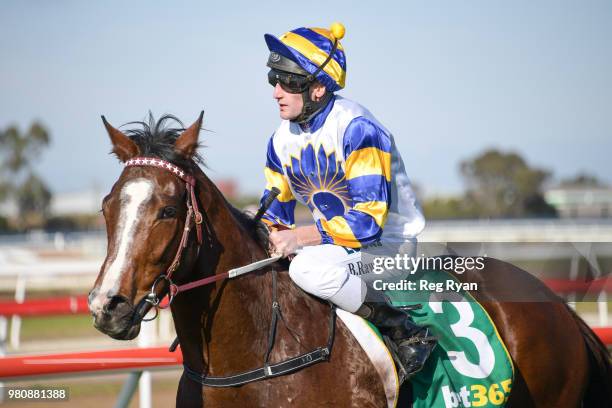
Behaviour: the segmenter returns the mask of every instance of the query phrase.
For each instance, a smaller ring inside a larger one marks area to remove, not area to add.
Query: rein
[[[196,179],[192,176],[173,164],[160,159],[147,157],[136,157],[125,162],[125,167],[157,167],[171,172],[185,182],[187,191],[187,210],[183,232],[177,252],[170,266],[165,273],[160,274],[153,282],[150,293],[143,300],[155,308],[155,315],[149,319],[142,318],[143,321],[151,321],[158,317],[159,309],[166,309],[170,306],[175,296],[182,292],[222,280],[236,277],[262,268],[279,260],[281,256],[275,256],[218,274],[181,285],[176,285],[171,278],[173,274],[179,267],[183,251],[187,246],[192,225],[195,225],[197,240],[197,255],[203,242],[202,229],[203,216],[199,209],[195,192]],[[335,332],[335,306],[330,302],[330,311],[327,344],[323,347],[319,347],[309,352],[282,361],[278,363],[270,364],[270,356],[273,349],[279,320],[283,321],[288,330],[295,336],[285,321],[277,297],[277,271],[272,268],[272,315],[263,367],[230,376],[218,377],[213,377],[194,371],[184,364],[185,373],[188,378],[204,386],[217,387],[233,387],[268,378],[284,375],[323,361],[328,361],[333,344]],[[278,189],[273,188],[253,219],[258,221],[276,198],[279,193]],[[167,305],[162,306],[156,290],[157,286],[161,281],[167,281],[169,289],[169,300]],[[178,337],[169,349],[173,352],[178,345]]]

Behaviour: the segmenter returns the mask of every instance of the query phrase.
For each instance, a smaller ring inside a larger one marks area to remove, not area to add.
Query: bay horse
[[[103,118],[115,155],[126,164],[139,157],[159,159],[160,166],[127,165],[102,204],[108,238],[107,255],[88,298],[96,329],[116,339],[129,340],[138,335],[143,317],[152,306],[150,296],[164,296],[173,286],[158,280],[160,275],[174,271],[172,279],[176,285],[219,276],[231,269],[267,258],[266,234],[261,224],[231,206],[198,165],[200,158],[197,152],[202,116],[186,130],[178,119],[167,115],[155,122],[151,115],[148,123],[140,122],[141,128],[123,132],[113,127]],[[204,376],[225,376],[260,368],[268,351],[273,301],[283,309],[269,356],[272,363],[286,360],[326,344],[330,305],[305,293],[292,283],[286,271],[287,263],[280,262],[231,280],[220,279],[209,285],[195,287],[176,296],[170,305],[186,368]],[[494,290],[482,290],[472,295],[486,308],[506,345],[515,367],[515,379],[507,407],[611,407],[612,373],[608,351],[583,321],[539,281],[523,270],[498,260],[486,258],[483,271],[471,270],[456,276],[464,282],[506,282],[513,292],[536,286],[550,302],[498,302]],[[176,407],[383,407],[387,404],[381,380],[365,353],[342,322],[338,321],[334,328],[333,349],[327,360],[292,373],[228,388],[203,386],[185,371],[179,380]],[[400,394],[399,408],[409,406],[409,389],[407,381]]]

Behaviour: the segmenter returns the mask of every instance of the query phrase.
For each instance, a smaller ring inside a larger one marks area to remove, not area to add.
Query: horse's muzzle
[[[122,340],[130,340],[134,338],[139,334],[140,328],[139,321],[134,324],[134,315],[135,311],[133,306],[125,297],[116,295],[109,298],[100,311],[91,312],[94,318],[94,327],[103,333],[115,339]]]

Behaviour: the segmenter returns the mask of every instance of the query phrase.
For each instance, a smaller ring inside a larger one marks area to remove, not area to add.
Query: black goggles
[[[287,92],[292,93],[301,93],[307,90],[312,82],[305,76],[281,71],[275,69],[271,69],[268,73],[268,80],[271,85],[275,87],[278,84],[280,84],[281,88]]]

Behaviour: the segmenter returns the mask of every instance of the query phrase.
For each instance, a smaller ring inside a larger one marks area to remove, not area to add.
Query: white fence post
[[[11,346],[15,351],[20,347],[20,339],[21,317],[15,315],[11,317],[10,342]],[[26,279],[24,275],[19,275],[17,279],[15,290],[15,301],[18,303],[23,303],[25,299],[26,285]]]
[[[607,294],[605,288],[603,288],[598,297],[598,305],[599,325],[602,327],[608,327],[608,313]]]
[[[164,310],[160,311],[158,329],[158,337],[160,341],[170,341],[170,342],[174,340],[172,327],[173,323],[172,315],[169,309]]]
[[[152,379],[150,371],[143,371],[139,381],[139,398],[140,408],[152,408]],[[138,347],[149,347],[154,343],[156,335],[156,325],[157,319],[147,322],[143,321],[141,324],[141,329],[138,338]],[[152,309],[147,316],[155,311]]]

